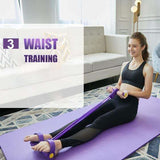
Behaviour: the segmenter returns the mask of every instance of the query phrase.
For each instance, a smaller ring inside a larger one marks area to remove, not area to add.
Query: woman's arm
[[[148,64],[147,63],[144,67],[143,74],[145,78],[144,90],[142,91],[128,91],[128,94],[134,96],[138,98],[144,98],[148,99],[150,97],[152,89],[152,84],[153,74],[153,70],[152,66],[151,66]]]
[[[122,80],[121,73],[118,81],[116,85],[117,86],[112,87],[114,88],[118,88],[119,90],[122,82]]]
[[[122,75],[121,77],[123,69],[128,62],[124,62],[122,65],[119,79],[116,85],[117,86],[109,86],[107,89],[107,91],[111,93],[113,90],[114,89],[118,88],[119,90],[122,82]]]
[[[116,88],[120,89],[120,88],[122,81],[122,72],[124,68],[128,62],[124,62],[122,65],[120,75],[118,82],[115,87]]]

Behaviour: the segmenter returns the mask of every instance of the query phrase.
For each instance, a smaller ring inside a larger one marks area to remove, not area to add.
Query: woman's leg
[[[44,140],[50,139],[57,135],[57,134],[63,130],[72,123],[75,121],[73,121],[71,122],[59,129],[51,133],[47,134],[43,134]],[[24,139],[25,142],[30,141],[35,141],[35,142],[39,141],[38,136],[36,135],[28,135],[30,136],[26,136]]]
[[[64,138],[66,138],[74,134],[75,134],[86,127],[86,126],[90,124],[98,117],[104,113],[108,112],[114,109],[115,108],[111,99],[110,101],[108,101],[99,108],[94,112],[87,117],[72,128],[66,133],[61,137],[61,139]],[[66,125],[58,130],[55,131],[49,134],[53,137],[56,136],[59,132],[63,130],[74,121],[72,121],[72,122]]]
[[[138,100],[135,98],[130,96],[126,99],[120,99],[119,96],[115,102],[114,100],[114,103],[115,109],[98,117],[92,122],[91,127],[96,128],[98,128],[104,130],[126,123],[127,123],[131,121],[136,117],[138,106]]]
[[[116,108],[111,111],[106,113],[96,118],[91,124],[79,131],[72,135],[68,137],[62,138],[60,138],[62,145],[63,149],[65,147],[73,146],[73,147],[84,143],[89,141],[90,140],[94,138],[99,134],[106,129],[110,128],[114,126],[122,123],[122,121],[123,117],[118,116],[118,114],[121,114]]]
[[[85,128],[81,130],[73,135],[69,137],[61,139],[60,140],[62,144],[62,148],[70,146],[74,146],[73,147],[84,143],[91,140],[92,139],[102,132],[102,130],[100,129],[93,128],[89,127],[85,127]]]
[[[98,117],[89,125],[73,135],[69,137],[63,138],[60,139],[62,144],[62,147],[75,146],[86,142],[92,139],[105,130],[122,124],[127,123],[133,120],[135,117],[137,113],[137,110],[138,104],[133,102],[130,103],[126,102],[124,103],[123,99],[122,101],[118,102],[120,101],[114,102],[114,105],[116,107],[108,112],[106,112]],[[107,105],[106,107],[108,107]]]
[[[63,139],[61,138],[66,138],[76,133],[85,128],[85,126],[86,126],[92,123],[95,119],[101,115],[106,112],[108,112],[114,109],[115,108],[113,104],[113,100],[110,100],[108,101],[101,106],[94,112],[87,117],[75,126],[72,128],[66,133],[61,137],[59,138]],[[57,134],[63,130],[69,125],[73,122],[73,121],[68,124],[57,130],[51,133],[44,135],[44,139],[46,140],[50,138],[52,138],[57,135]],[[38,136],[36,135],[29,135],[31,136],[26,136],[24,139],[25,142],[30,141],[39,141]]]
[[[77,135],[82,135],[80,134],[84,135],[81,137],[86,137],[84,142],[89,140],[93,137],[100,133],[101,131],[101,130],[93,128],[87,127],[86,126],[90,125],[95,119],[104,113],[108,112],[114,109],[115,108],[112,101],[113,100],[108,101],[99,108],[94,112],[87,117],[75,126],[61,137],[59,138],[62,139],[69,137],[73,135],[76,135],[77,138]],[[63,127],[58,130],[55,131],[49,134],[48,135],[52,137],[53,137],[58,134],[58,133],[64,129],[69,125],[72,123],[72,122]],[[78,140],[75,141],[76,145],[77,143],[79,144]],[[89,132],[89,136],[87,137],[86,138],[87,135]],[[64,146],[66,146],[65,144]],[[80,132],[82,133],[79,133]],[[74,147],[74,144],[73,145]]]
[[[65,147],[72,146],[76,146],[86,142],[92,139],[98,135],[98,134],[102,132],[103,131],[95,128],[85,127],[85,128],[75,134],[70,137],[58,140],[54,140],[55,146],[55,154],[57,155],[60,150]],[[33,150],[43,152],[50,152],[50,146],[48,142],[46,141],[41,141],[40,143],[32,147]]]
[[[98,116],[95,120],[93,120],[91,124],[87,126],[86,126],[82,129],[74,134],[68,137],[59,139],[60,140],[54,140],[55,144],[59,144],[60,147],[58,148],[57,146],[56,150],[57,154],[59,150],[65,147],[74,146],[76,146],[86,142],[92,139],[102,132],[102,131],[115,126],[126,123],[131,121],[135,118],[137,111],[138,104],[137,100],[131,101],[132,99],[129,100],[122,100],[116,101],[111,105],[106,105],[110,103],[110,102],[105,105],[99,109],[98,110],[104,111],[103,114],[99,115],[99,112],[97,112]],[[35,146],[34,150],[43,151],[42,146],[43,148],[44,144],[40,147],[39,144]],[[46,152],[50,151],[49,144],[46,143],[48,142],[44,142],[48,149]],[[110,107],[111,106],[112,106],[111,109]],[[107,112],[106,112],[107,110],[109,111]],[[109,109],[110,108],[110,110],[107,109]]]

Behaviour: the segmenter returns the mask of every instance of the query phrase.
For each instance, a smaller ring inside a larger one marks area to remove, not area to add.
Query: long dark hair
[[[145,36],[140,32],[134,32],[131,36],[130,38],[132,39],[136,39],[139,40],[139,41],[141,45],[142,48],[145,44],[145,47],[143,51],[142,52],[142,57],[144,61],[147,61],[149,56],[148,47],[147,41]]]

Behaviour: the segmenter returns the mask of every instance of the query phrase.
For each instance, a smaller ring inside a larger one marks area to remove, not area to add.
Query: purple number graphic
[[[19,47],[19,39],[17,38],[4,38],[3,41],[3,49],[18,49]]]

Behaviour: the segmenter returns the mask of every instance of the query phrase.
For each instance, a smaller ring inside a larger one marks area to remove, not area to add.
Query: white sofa
[[[127,47],[128,49],[128,44],[129,36],[127,35],[104,35],[104,27],[98,26],[89,26],[84,28],[84,79],[84,83],[88,83],[104,79],[118,75],[119,75],[122,63],[127,60],[129,59],[128,54]]]

